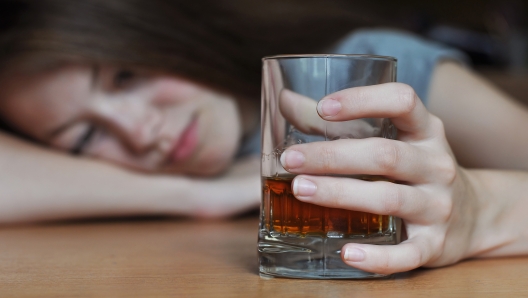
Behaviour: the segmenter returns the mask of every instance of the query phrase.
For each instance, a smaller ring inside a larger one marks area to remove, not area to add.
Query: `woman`
[[[0,115],[13,131],[43,145],[80,155],[77,159],[3,134],[0,147],[2,191],[0,217],[5,222],[110,215],[145,214],[184,214],[198,216],[228,216],[258,204],[258,157],[244,156],[243,151],[256,153],[251,141],[256,134],[258,106],[253,100],[258,86],[259,61],[254,57],[281,52],[313,52],[342,38],[354,25],[338,0],[333,10],[314,3],[305,6],[303,22],[287,24],[293,16],[269,20],[257,17],[270,11],[270,3],[243,13],[237,5],[206,3],[122,2],[87,1],[82,2],[54,1],[7,1],[12,17],[2,24],[7,33],[2,36]],[[400,65],[410,64],[403,74],[413,73],[423,81],[415,86],[399,83],[348,89],[327,96],[318,104],[318,116],[334,122],[363,117],[390,117],[399,131],[398,140],[370,139],[294,145],[284,152],[280,161],[290,172],[300,174],[294,179],[293,190],[298,199],[328,206],[400,216],[405,223],[408,239],[397,246],[345,245],[342,256],[349,265],[368,271],[387,274],[425,266],[433,267],[451,264],[465,258],[525,254],[528,250],[528,236],[516,228],[526,223],[528,166],[526,148],[528,135],[515,132],[515,128],[528,126],[528,111],[461,65],[459,54],[428,55],[444,51],[438,47],[405,35],[375,31],[359,33],[340,42],[335,50],[391,55],[391,48],[403,49],[412,59],[400,59]],[[316,175],[330,172],[338,174],[373,174],[387,176],[402,183],[370,182]],[[427,62],[425,68],[415,67],[415,61]],[[262,34],[264,28],[275,34]],[[146,176],[137,171],[157,174]]]
[[[267,53],[313,51],[343,35],[357,25],[358,15],[342,10],[338,0],[334,6],[313,3],[300,12],[293,1],[285,5],[261,4],[255,8],[242,1],[121,1],[7,0],[0,2],[0,75],[1,123],[18,138],[1,133],[2,185],[0,222],[11,222],[82,217],[147,214],[186,215],[204,217],[224,217],[257,207],[260,197],[258,172],[259,156],[259,120],[260,58]],[[48,150],[49,147],[74,153],[74,157]],[[328,30],[337,24],[346,25],[330,34]],[[115,168],[97,161],[107,161],[124,167]],[[127,169],[159,174],[147,176]],[[274,18],[274,22],[259,17],[262,13]],[[43,147],[19,141],[21,137]],[[31,191],[25,186],[31,180]],[[315,25],[318,21],[328,25]],[[321,17],[315,12],[325,12]]]

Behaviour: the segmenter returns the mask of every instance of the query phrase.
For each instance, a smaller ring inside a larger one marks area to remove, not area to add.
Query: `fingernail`
[[[341,111],[342,106],[340,102],[336,100],[329,98],[327,98],[320,101],[317,106],[318,112],[322,117],[329,117],[334,116]]]
[[[292,169],[297,168],[303,165],[305,161],[305,159],[304,155],[300,152],[292,150],[287,150],[281,154],[280,161],[283,167],[288,170],[288,169]]]
[[[357,262],[363,261],[365,259],[366,255],[364,251],[360,249],[356,248],[350,248],[346,249],[344,254],[344,258],[346,261]]]
[[[293,192],[295,196],[310,196],[314,195],[317,189],[317,185],[312,182],[308,180],[302,178],[298,178],[294,180],[292,188]]]

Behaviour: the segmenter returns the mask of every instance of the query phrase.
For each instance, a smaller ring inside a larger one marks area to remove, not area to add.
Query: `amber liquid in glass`
[[[360,235],[369,235],[382,233],[388,229],[390,218],[386,215],[379,215],[363,212],[324,207],[299,201],[294,196],[291,189],[291,184],[294,177],[277,177],[263,177],[263,199],[269,199],[270,212],[271,214],[270,231],[282,233],[307,235],[305,234],[326,234],[329,232],[336,232],[337,234]],[[365,180],[379,180],[366,178]]]

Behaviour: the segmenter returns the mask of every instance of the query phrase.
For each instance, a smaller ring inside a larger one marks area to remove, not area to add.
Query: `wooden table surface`
[[[528,257],[466,261],[453,266],[433,270],[421,269],[395,275],[392,279],[378,280],[323,280],[265,279],[258,276],[256,247],[257,237],[257,218],[250,217],[230,221],[202,222],[187,220],[138,220],[85,222],[24,226],[0,227],[0,297],[269,297],[487,297],[528,297]]]

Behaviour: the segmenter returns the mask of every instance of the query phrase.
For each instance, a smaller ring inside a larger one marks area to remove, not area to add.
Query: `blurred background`
[[[387,21],[395,26],[443,43],[459,49],[468,54],[475,69],[517,99],[528,103],[528,0],[432,0],[427,1],[413,0],[399,0],[397,1],[365,1],[363,5],[366,13],[382,22]]]
[[[412,32],[428,39],[440,42],[465,52],[471,59],[472,67],[514,97],[528,104],[528,0],[401,0],[393,1],[371,0],[367,1],[349,0],[269,0],[261,2],[246,0],[231,0],[218,4],[214,1],[208,6],[215,6],[220,11],[228,11],[234,15],[239,11],[252,20],[257,32],[266,32],[259,37],[259,41],[263,48],[268,44],[294,40],[298,48],[286,49],[287,53],[309,48],[310,40],[318,40],[322,44],[336,36],[341,36],[354,29],[364,27],[379,27],[396,28]],[[223,19],[214,25],[229,26],[230,19]],[[262,19],[273,20],[274,28],[268,28],[270,22],[261,22]],[[236,32],[236,22],[229,32]],[[332,18],[323,18],[329,14]],[[263,49],[263,54],[270,53]]]
[[[398,0],[394,1],[364,0],[182,0],[0,0],[0,29],[8,24],[11,15],[5,7],[23,10],[30,6],[45,12],[39,15],[44,20],[54,13],[67,15],[70,19],[64,22],[58,17],[53,19],[56,25],[52,30],[61,29],[51,37],[64,34],[74,41],[75,50],[81,53],[90,52],[93,58],[102,52],[119,61],[148,61],[150,65],[166,66],[166,59],[173,59],[172,50],[177,48],[187,55],[212,63],[210,48],[220,56],[230,56],[234,61],[223,62],[243,67],[259,83],[260,58],[267,55],[306,52],[320,52],[323,45],[331,45],[354,29],[366,27],[400,28],[464,51],[470,58],[474,68],[516,98],[528,103],[528,22],[528,0]],[[126,59],[113,48],[120,48],[121,44],[127,44]],[[157,44],[140,42],[143,38],[155,40]],[[178,41],[165,42],[165,35]],[[135,49],[141,55],[134,55],[128,48]],[[214,81],[211,76],[211,83],[223,77],[223,72]],[[0,51],[9,51],[9,46],[4,46]],[[27,19],[37,19],[29,13]],[[19,2],[17,6],[8,5],[12,2]],[[158,55],[162,50],[167,56]],[[81,29],[83,24],[90,30]],[[234,78],[240,73],[233,71]],[[43,34],[39,27],[36,33]],[[45,46],[56,46],[51,42]],[[187,43],[194,46],[185,48]],[[106,14],[117,13],[110,17]],[[198,52],[197,42],[201,47]]]

